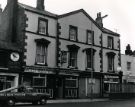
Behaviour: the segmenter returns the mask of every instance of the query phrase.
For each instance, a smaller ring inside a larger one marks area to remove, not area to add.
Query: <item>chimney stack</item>
[[[101,16],[101,12],[100,12],[96,14],[98,15],[97,16],[96,20],[97,24],[101,27],[103,27],[102,17]]]
[[[44,0],[37,0],[37,4],[36,8],[40,10],[44,11]]]

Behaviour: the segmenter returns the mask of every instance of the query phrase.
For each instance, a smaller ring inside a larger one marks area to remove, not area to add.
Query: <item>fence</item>
[[[135,84],[110,84],[110,93],[135,93]]]
[[[109,98],[112,99],[124,99],[135,98],[135,84],[112,84],[110,85],[110,89]]]

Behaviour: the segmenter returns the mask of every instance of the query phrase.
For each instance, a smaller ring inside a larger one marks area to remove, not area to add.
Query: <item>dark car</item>
[[[40,93],[36,92],[34,88],[28,87],[20,87],[18,88],[12,88],[8,90],[2,91],[0,91],[0,103],[5,104],[9,104],[7,105],[11,106],[15,105],[16,102],[32,102],[32,104],[42,104],[42,105],[46,104],[47,100],[50,96],[49,94],[45,93]]]

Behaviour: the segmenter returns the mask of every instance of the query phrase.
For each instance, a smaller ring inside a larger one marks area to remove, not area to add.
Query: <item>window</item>
[[[69,61],[70,59],[69,66],[73,67],[77,67],[77,52],[72,51],[68,54],[70,55],[70,58]]]
[[[70,40],[77,41],[77,28],[78,27],[70,26],[69,31],[69,36]]]
[[[93,69],[94,60],[93,56],[94,57],[91,53],[86,53],[87,55],[87,68],[89,68]]]
[[[131,69],[131,62],[127,62],[127,70],[130,71]]]
[[[61,63],[66,63],[67,61],[67,52],[65,51],[61,51]]]
[[[109,71],[113,71],[114,69],[114,57],[112,56],[108,56],[108,69]]]
[[[33,86],[36,87],[46,87],[46,78],[44,77],[33,77]]]
[[[70,77],[72,78],[66,78],[65,84],[66,88],[77,88],[78,86],[78,79],[76,78]]]
[[[113,37],[108,37],[108,48],[112,49],[113,47]]]
[[[88,29],[87,34],[87,43],[89,44],[93,44],[94,42],[94,32],[93,31],[89,31]]]
[[[36,64],[46,64],[47,56],[47,47],[46,46],[41,44],[37,44],[36,58]]]
[[[39,18],[38,31],[38,33],[47,35],[48,33],[48,21],[45,19]]]

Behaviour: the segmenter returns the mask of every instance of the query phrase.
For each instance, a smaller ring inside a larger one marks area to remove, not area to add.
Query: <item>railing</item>
[[[133,84],[110,84],[110,93],[135,93],[135,85]]]
[[[66,89],[65,90],[65,97],[68,98],[77,98],[78,96],[78,89],[74,88],[76,89],[72,88],[69,89],[70,88],[68,88]]]
[[[36,92],[41,93],[46,93],[50,94],[50,98],[53,98],[54,96],[54,90],[50,88],[40,87],[34,87],[35,90],[36,88]]]

